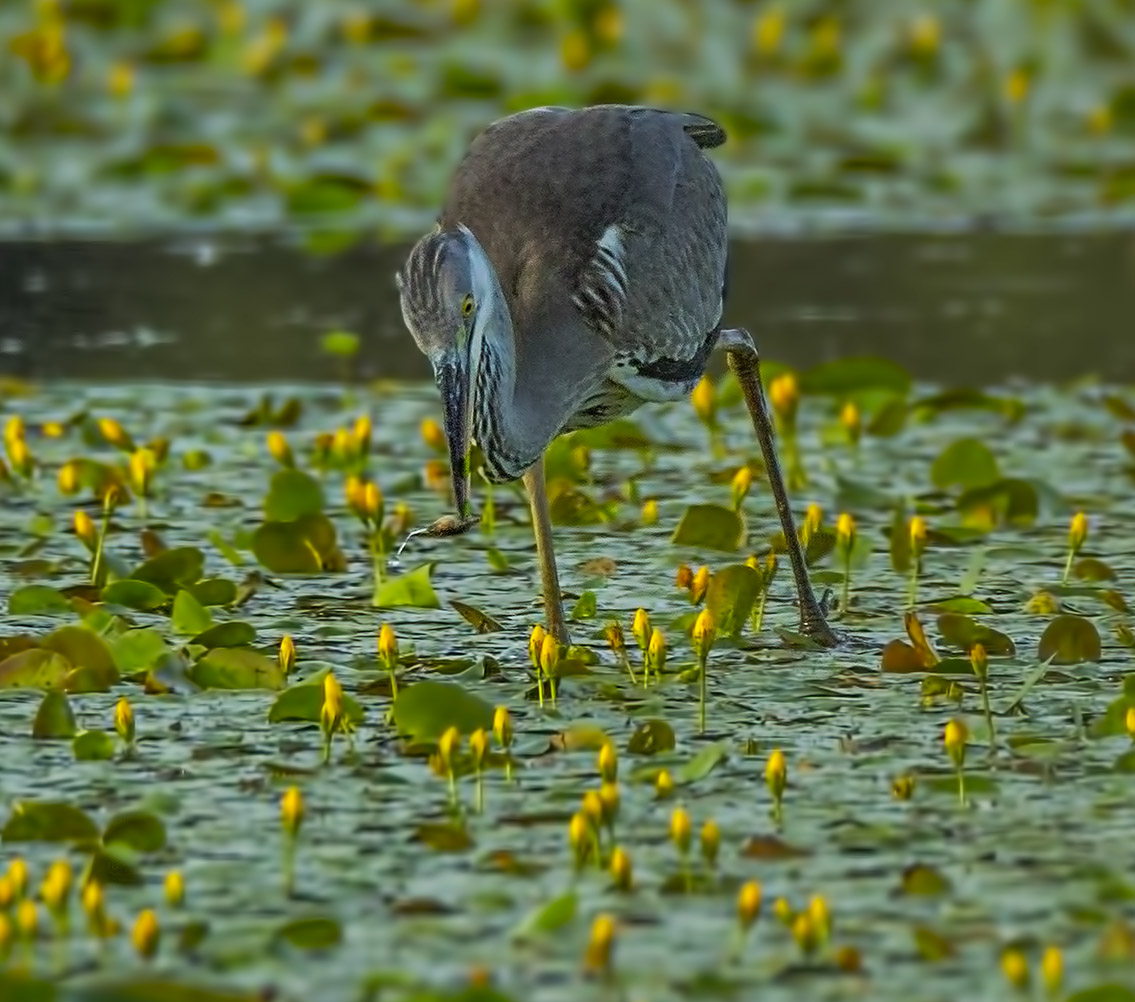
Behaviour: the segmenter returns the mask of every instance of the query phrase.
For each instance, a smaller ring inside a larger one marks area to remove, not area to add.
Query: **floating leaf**
[[[197,582],[188,590],[201,605],[206,607],[231,605],[237,599],[237,586],[233,581],[223,578],[211,578]]]
[[[417,741],[435,742],[451,725],[463,734],[470,734],[480,728],[491,731],[494,712],[493,706],[455,683],[432,680],[422,680],[401,688],[393,706],[393,720],[399,732]]]
[[[524,919],[516,931],[517,938],[524,938],[544,936],[559,931],[574,921],[578,908],[577,894],[572,890],[554,898],[537,908]]]
[[[264,501],[265,519],[270,522],[290,523],[309,515],[317,515],[323,512],[324,500],[322,488],[310,475],[295,469],[281,469],[272,476],[269,489]]]
[[[245,646],[254,642],[256,637],[256,630],[248,622],[234,620],[217,624],[192,638],[190,643],[208,648],[229,647],[236,648]]]
[[[892,437],[898,434],[904,427],[909,413],[909,408],[904,398],[898,397],[889,400],[878,409],[867,424],[867,433],[876,437]]]
[[[436,852],[451,853],[466,852],[475,845],[473,838],[464,826],[453,823],[444,822],[440,823],[425,823],[418,826],[413,839]]]
[[[903,872],[901,882],[901,892],[906,895],[929,896],[939,896],[949,893],[952,888],[950,881],[937,869],[929,865],[916,863],[906,868]]]
[[[171,622],[174,630],[178,633],[191,636],[200,634],[212,627],[212,617],[192,593],[183,589],[177,592],[174,602],[171,617]]]
[[[105,886],[115,885],[122,886],[140,886],[143,882],[142,875],[129,859],[119,850],[100,846],[93,853],[83,874],[82,883],[93,880]],[[120,1002],[116,997],[115,1002]]]
[[[75,718],[69,701],[63,691],[51,690],[46,693],[38,709],[33,723],[32,736],[37,739],[71,739],[77,731]]]
[[[945,613],[939,616],[937,623],[939,632],[944,642],[967,651],[977,644],[981,644],[989,654],[996,655],[1011,656],[1015,654],[1015,645],[1007,635],[977,622],[968,616],[955,613]]]
[[[919,652],[904,640],[896,639],[891,641],[884,647],[881,658],[881,670],[885,672],[900,673],[923,672],[928,668]]]
[[[597,597],[594,591],[588,590],[582,593],[577,601],[570,614],[569,618],[574,621],[583,621],[595,618],[597,614]]]
[[[113,638],[110,643],[110,649],[116,666],[122,675],[129,675],[150,668],[171,652],[160,632],[151,628],[129,630]]]
[[[905,505],[899,503],[895,507],[892,517],[889,538],[889,549],[892,567],[897,573],[905,575],[910,572],[912,560],[910,537],[907,524],[907,515]]]
[[[1002,479],[990,484],[965,491],[958,499],[957,507],[962,516],[966,526],[987,531],[1004,523],[1019,525],[1030,525],[1036,520],[1040,506],[1038,491],[1034,484],[1022,479]]]
[[[951,613],[967,615],[979,615],[990,614],[994,611],[989,604],[983,601],[967,595],[961,595],[928,603],[928,608],[934,612],[945,613]]]
[[[966,488],[983,487],[997,480],[999,476],[997,461],[988,447],[977,438],[964,438],[956,441],[945,448],[933,462],[931,470],[931,480],[936,487],[943,490],[955,486]]]
[[[1101,641],[1095,625],[1084,617],[1073,615],[1059,615],[1050,622],[1041,637],[1038,649],[1038,659],[1060,665],[1072,665],[1084,662],[1098,662],[1101,655]]]
[[[1073,575],[1079,579],[1093,581],[1116,580],[1117,575],[1113,568],[1103,561],[1095,558],[1085,558],[1075,562],[1072,571]]]
[[[11,616],[44,615],[54,615],[73,612],[72,601],[56,589],[45,585],[27,585],[16,590],[9,596],[8,611]]]
[[[152,813],[141,811],[132,811],[117,815],[108,822],[103,834],[103,844],[107,846],[121,845],[139,853],[153,853],[161,850],[166,845],[166,829],[161,819]]]
[[[744,564],[734,564],[722,568],[712,573],[706,594],[706,606],[713,616],[718,630],[724,636],[738,636],[744,628],[761,588],[761,576],[756,570]]]
[[[728,757],[729,745],[723,742],[707,746],[699,751],[694,757],[674,771],[674,779],[677,785],[686,785],[694,783],[706,777],[722,762]]]
[[[0,833],[0,837],[6,842],[33,841],[80,841],[97,840],[99,835],[97,825],[85,812],[65,802],[41,801],[22,801],[16,803],[11,814]]]
[[[809,855],[807,850],[788,844],[782,839],[775,835],[757,835],[749,838],[741,848],[740,853],[742,857],[767,861],[775,861],[799,858]]]
[[[266,521],[253,533],[252,550],[258,561],[266,568],[276,573],[319,573],[331,564],[337,552],[335,528],[323,514],[305,515],[295,521],[281,522]]]
[[[697,549],[708,549],[726,552],[736,552],[742,544],[744,537],[744,527],[740,516],[732,509],[710,504],[701,504],[688,507],[672,537],[672,544]]]
[[[324,334],[320,340],[321,350],[327,354],[344,358],[352,358],[358,353],[360,342],[359,336],[351,332],[343,331],[332,331]]]
[[[131,579],[150,582],[171,595],[175,594],[178,588],[189,587],[200,580],[204,564],[204,553],[195,547],[180,547],[168,550],[149,560],[132,572]]]
[[[246,690],[251,689],[283,690],[285,683],[283,672],[277,661],[248,648],[217,648],[210,651],[188,669],[187,675],[192,682],[201,688]]]
[[[633,754],[649,755],[661,753],[672,750],[676,744],[675,734],[672,727],[663,719],[651,719],[641,723],[630,738],[626,749]]]
[[[125,578],[110,583],[103,590],[100,597],[104,603],[141,611],[150,611],[160,608],[169,602],[169,595],[155,584],[146,581],[130,578]]]
[[[33,648],[12,655],[0,663],[0,689],[11,688],[56,689],[63,687],[65,678],[72,668],[70,662],[64,657],[54,652],[38,648]]]
[[[114,735],[103,730],[86,730],[75,735],[72,743],[73,753],[76,760],[83,761],[105,761],[113,758],[116,750],[116,745]]]
[[[1102,984],[1087,988],[1066,996],[1066,1002],[1135,1002],[1135,989],[1116,983],[1114,984]]]
[[[433,563],[426,563],[401,575],[389,578],[380,585],[375,601],[376,607],[383,608],[403,607],[440,608],[440,603],[430,581]]]
[[[109,647],[99,635],[85,626],[68,625],[57,629],[42,640],[42,647],[66,658],[75,669],[87,672],[95,679],[100,690],[107,688],[118,681],[119,674]]]
[[[451,600],[450,604],[464,619],[470,623],[479,634],[497,632],[503,629],[499,622],[479,609],[458,600]]]
[[[956,953],[956,948],[952,942],[941,934],[925,926],[916,926],[912,931],[916,949],[923,960],[933,963],[952,958]]]
[[[322,672],[282,691],[269,711],[268,718],[270,723],[289,721],[300,721],[319,724],[323,702],[323,681],[327,673]],[[363,721],[364,713],[362,706],[352,697],[344,692],[343,697],[344,711],[348,720],[357,725]]]
[[[313,950],[325,950],[339,945],[343,937],[341,925],[337,920],[327,917],[307,917],[289,921],[276,930],[273,938],[275,943],[283,943],[298,949]]]

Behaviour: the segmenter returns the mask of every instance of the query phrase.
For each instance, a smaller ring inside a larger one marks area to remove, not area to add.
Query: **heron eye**
[[[461,310],[463,317],[468,317],[473,313],[475,305],[472,295],[467,294],[464,298],[461,305]]]

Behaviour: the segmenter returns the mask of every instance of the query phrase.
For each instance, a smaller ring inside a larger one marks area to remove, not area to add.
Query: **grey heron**
[[[548,629],[562,644],[568,641],[553,545],[543,463],[545,449],[560,434],[608,422],[645,404],[686,398],[702,376],[712,351],[723,349],[742,390],[764,458],[795,579],[802,631],[827,646],[835,639],[813,592],[776,453],[754,341],[745,329],[722,329],[727,249],[726,198],[718,170],[704,152],[726,141],[722,127],[704,116],[631,106],[604,105],[576,109],[538,107],[493,123],[474,140],[455,172],[435,229],[417,242],[397,277],[404,322],[432,366],[442,399],[457,516],[438,519],[426,533],[447,536],[471,529],[469,449],[474,440],[482,449],[486,479],[495,484],[522,478],[530,503]]]

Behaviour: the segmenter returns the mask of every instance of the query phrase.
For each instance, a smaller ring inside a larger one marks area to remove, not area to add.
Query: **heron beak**
[[[454,497],[458,515],[462,520],[470,516],[470,450],[472,431],[472,399],[468,360],[459,356],[449,356],[435,367],[435,377],[444,403],[444,429],[448,445]]]

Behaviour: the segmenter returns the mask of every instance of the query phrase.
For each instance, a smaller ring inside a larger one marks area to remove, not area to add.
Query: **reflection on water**
[[[1089,374],[1117,381],[1135,381],[1135,234],[1100,235],[904,235],[738,242],[733,246],[727,323],[750,327],[767,357],[800,365],[853,354],[880,354],[906,364],[915,375],[948,384],[976,385],[1014,378],[1061,380]],[[202,237],[196,241],[123,243],[73,242],[0,244],[0,372],[27,378],[279,380],[329,380],[343,377],[344,365],[320,351],[319,335],[333,329],[352,329],[364,339],[353,373],[364,378],[425,378],[428,369],[402,326],[392,277],[408,249],[404,246],[363,245],[336,256],[317,257],[282,241],[260,240],[221,244]]]

